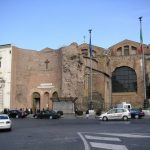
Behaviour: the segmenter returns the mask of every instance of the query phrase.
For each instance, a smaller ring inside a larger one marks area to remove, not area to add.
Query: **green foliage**
[[[83,111],[79,110],[75,111],[75,114],[79,116],[82,116],[83,115]]]
[[[96,115],[99,116],[101,115],[102,111],[101,109],[97,109],[96,111]]]

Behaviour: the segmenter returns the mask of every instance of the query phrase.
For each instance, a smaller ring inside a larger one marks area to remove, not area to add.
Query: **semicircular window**
[[[133,69],[129,67],[124,66],[122,67],[116,68],[114,72],[112,74],[112,92],[136,92],[137,90],[137,78],[136,73]]]

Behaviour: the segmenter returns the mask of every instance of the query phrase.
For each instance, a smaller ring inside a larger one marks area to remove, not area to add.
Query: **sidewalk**
[[[87,119],[86,116],[85,114],[81,116],[78,116],[74,114],[64,114],[62,117],[62,119]],[[88,119],[95,119],[95,115],[89,115],[89,118]]]

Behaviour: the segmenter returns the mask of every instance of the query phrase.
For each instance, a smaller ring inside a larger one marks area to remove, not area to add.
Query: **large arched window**
[[[122,67],[116,68],[114,72],[112,74],[112,92],[136,92],[137,90],[137,77],[135,72],[132,68],[124,66]]]

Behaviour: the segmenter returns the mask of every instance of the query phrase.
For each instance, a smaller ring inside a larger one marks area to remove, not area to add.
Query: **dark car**
[[[19,110],[15,109],[16,110],[9,110],[8,113],[9,117],[12,118],[24,118],[28,115],[23,111]]]
[[[61,117],[62,116],[58,113],[52,110],[50,111],[43,111],[39,113],[34,114],[34,118],[45,119],[57,119]]]
[[[131,115],[131,119],[132,118],[138,119],[141,118],[145,116],[145,113],[140,109],[136,108],[132,108],[130,111]]]

